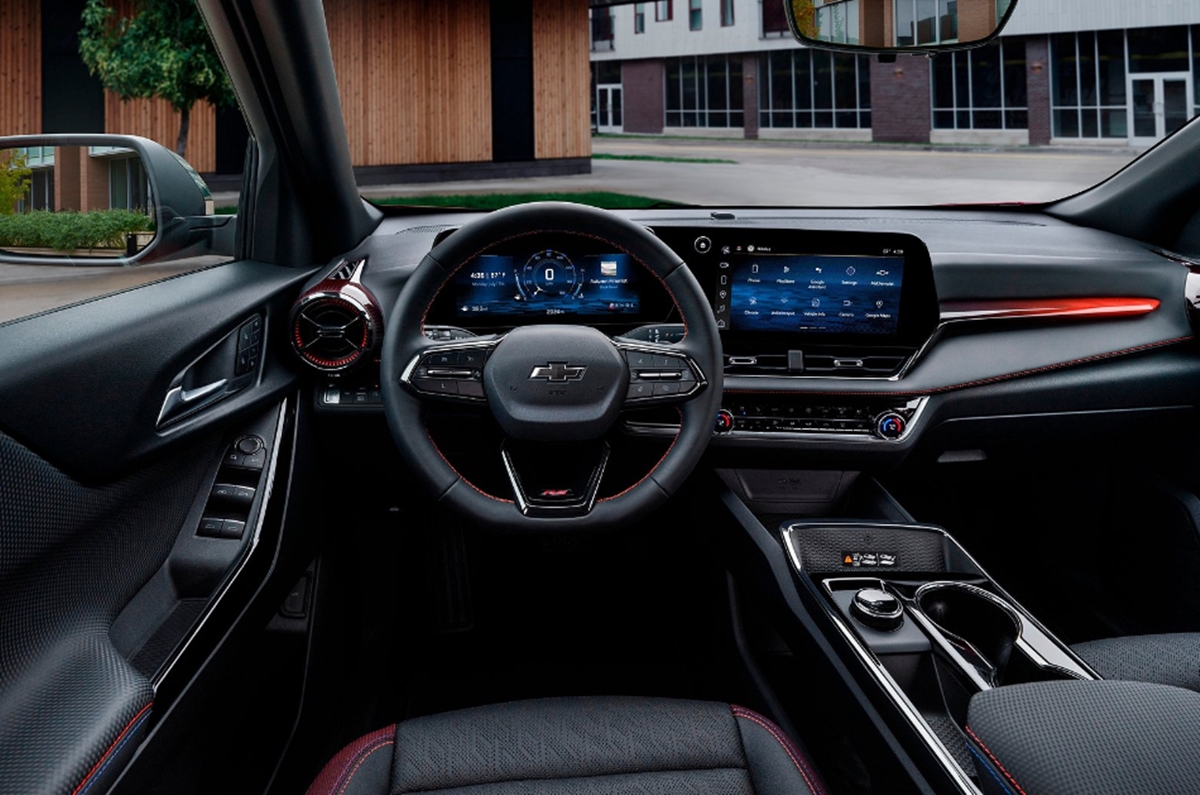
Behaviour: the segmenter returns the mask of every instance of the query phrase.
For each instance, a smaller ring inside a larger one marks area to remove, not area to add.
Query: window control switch
[[[221,538],[238,540],[242,539],[245,529],[245,522],[238,520],[226,519],[223,523],[223,530],[221,534]]]
[[[221,537],[224,530],[225,520],[219,518],[203,517],[197,531],[197,535],[202,537],[215,538]]]
[[[233,506],[248,510],[254,499],[257,490],[251,487],[224,483],[219,483],[213,486],[210,498],[212,501],[219,502],[226,505]]]

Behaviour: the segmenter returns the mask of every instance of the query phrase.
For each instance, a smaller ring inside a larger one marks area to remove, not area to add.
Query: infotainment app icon
[[[902,257],[764,255],[760,253],[754,258],[743,256],[733,264],[730,282],[730,330],[744,332],[812,333],[826,335],[889,335],[897,333],[904,262]]]

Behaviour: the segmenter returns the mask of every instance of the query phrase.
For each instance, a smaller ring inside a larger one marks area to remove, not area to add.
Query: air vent
[[[898,374],[914,351],[899,349],[840,349],[824,347],[802,351],[793,351],[788,354],[729,355],[725,361],[725,374],[730,376],[745,375],[779,376],[850,377],[890,377]]]
[[[373,324],[366,310],[342,296],[324,296],[318,295],[300,303],[294,312],[292,324],[292,343],[298,355],[309,365],[326,372],[343,370],[354,366],[371,350],[374,340]]]

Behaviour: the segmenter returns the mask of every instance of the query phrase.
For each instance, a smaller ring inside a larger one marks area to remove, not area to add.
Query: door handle
[[[196,411],[223,397],[227,379],[220,379],[211,383],[191,389],[185,389],[182,385],[174,387],[167,393],[157,421],[159,426],[186,413]]]

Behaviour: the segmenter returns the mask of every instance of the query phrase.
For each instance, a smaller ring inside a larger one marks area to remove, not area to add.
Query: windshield
[[[423,10],[376,12],[371,2],[327,4],[326,13],[351,150],[363,195],[379,203],[490,207],[543,198],[565,198],[611,207],[670,205],[850,207],[960,203],[1039,203],[1071,195],[1108,177],[1196,115],[1200,101],[1200,3],[1128,3],[1121,0],[1021,0],[1002,36],[987,46],[967,51],[886,59],[806,48],[789,35],[782,0],[671,0],[603,6],[563,0],[532,0],[522,3],[488,3],[412,4]],[[889,0],[900,39],[927,44],[955,41],[955,0]],[[859,20],[857,0],[838,0],[838,19]]]

